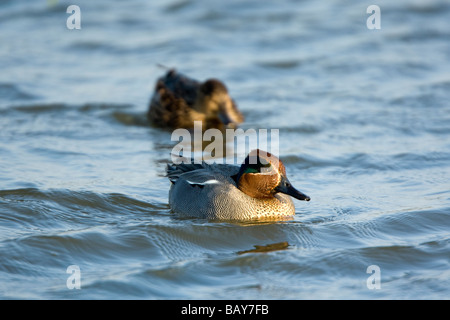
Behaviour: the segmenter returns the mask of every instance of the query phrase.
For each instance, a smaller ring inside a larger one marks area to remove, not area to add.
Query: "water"
[[[5,299],[419,299],[450,299],[450,4],[446,1],[377,1],[381,9],[381,30],[369,30],[366,26],[368,2],[332,1],[195,1],[76,1],[81,9],[81,30],[69,30],[66,26],[68,1],[14,1],[0,1],[0,298]],[[176,218],[167,206],[169,183],[163,172],[174,144],[169,133],[142,124],[156,78],[164,72],[157,64],[170,66],[198,79],[216,77],[224,80],[247,119],[242,129],[276,128],[280,130],[280,154],[292,183],[313,198],[309,203],[295,201],[296,213],[294,220],[274,223],[235,223]],[[68,289],[68,266],[79,266],[81,289]],[[366,269],[374,265],[380,267],[379,282]],[[374,283],[382,285],[379,289],[368,289]]]

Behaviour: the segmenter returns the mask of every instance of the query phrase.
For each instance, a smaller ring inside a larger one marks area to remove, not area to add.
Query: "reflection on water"
[[[254,249],[239,251],[238,254],[253,253],[263,253],[287,249],[289,245],[288,242],[284,241],[284,242],[277,243],[265,245],[254,245]]]
[[[141,113],[129,113],[117,111],[113,112],[113,116],[116,120],[122,124],[129,126],[144,126],[146,127],[150,125],[145,114]]]

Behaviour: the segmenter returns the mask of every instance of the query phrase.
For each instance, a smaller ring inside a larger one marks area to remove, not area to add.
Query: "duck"
[[[286,176],[286,168],[280,159],[268,152],[256,148],[250,152],[240,166],[228,164],[208,164],[203,161],[199,163],[183,161],[177,164],[167,164],[166,175],[171,183],[169,194],[169,205],[172,211],[181,217],[204,218],[211,220],[285,220],[291,218],[295,215],[295,207],[291,197],[304,201],[310,201],[310,197],[294,188]]]
[[[190,78],[178,72],[174,69],[169,69],[166,74],[158,79],[148,108],[147,117],[151,125],[158,127],[172,129],[183,128],[190,129],[194,128],[194,121],[201,121],[203,130],[214,128],[221,129],[234,128],[244,121],[244,117],[237,107],[236,103],[230,96],[227,88],[223,82],[214,78],[208,79],[203,82]]]

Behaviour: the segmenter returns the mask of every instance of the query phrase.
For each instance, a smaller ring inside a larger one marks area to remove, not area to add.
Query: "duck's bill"
[[[283,177],[280,182],[278,186],[275,190],[293,197],[299,200],[306,201],[310,201],[311,199],[310,197],[294,188],[291,184],[288,179]]]
[[[293,197],[299,200],[306,201],[310,201],[311,199],[309,196],[299,191],[292,187],[288,189],[287,192],[282,192]]]
[[[220,120],[225,126],[232,127],[237,127],[237,126],[241,121],[234,111],[230,101],[229,103],[221,103],[219,106],[219,111],[218,116]]]
[[[219,114],[218,116],[221,122],[226,126],[232,128],[236,127],[238,123],[237,122],[233,120],[232,116],[228,113],[224,112],[219,112]]]
[[[299,200],[308,201],[312,200],[311,199],[309,196],[293,188],[293,190],[292,190],[288,193],[287,194]]]

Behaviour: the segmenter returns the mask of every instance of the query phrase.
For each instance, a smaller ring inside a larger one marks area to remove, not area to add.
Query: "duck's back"
[[[180,127],[192,127],[194,119],[193,117],[194,111],[192,108],[196,98],[199,82],[182,75],[170,69],[165,75],[158,79],[150,104],[147,116],[149,121],[156,126],[173,128]]]
[[[173,94],[174,97],[183,99],[190,108],[194,103],[196,98],[198,87],[200,86],[200,82],[196,80],[190,78],[178,73],[174,70],[171,70],[166,73],[167,74],[158,80],[158,84],[163,87],[164,87],[168,94]]]

